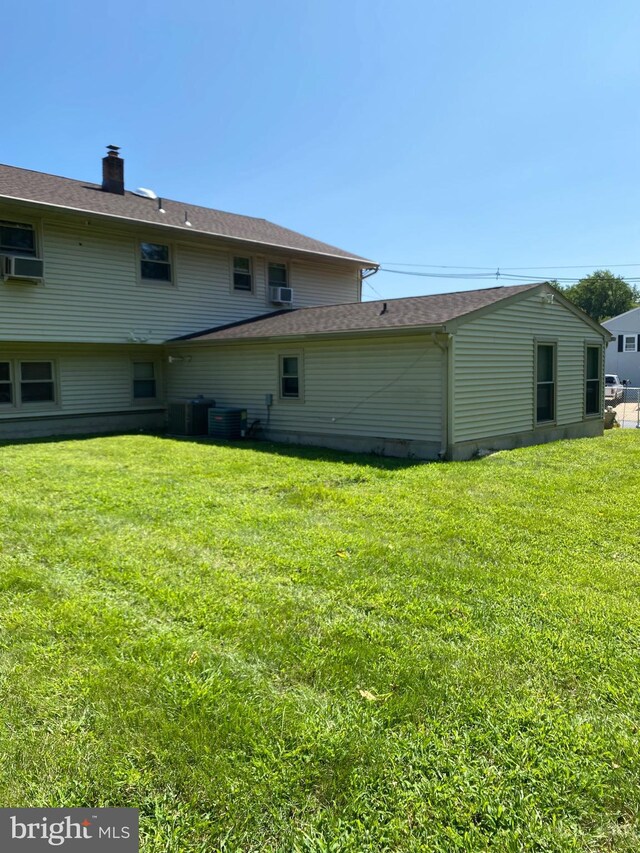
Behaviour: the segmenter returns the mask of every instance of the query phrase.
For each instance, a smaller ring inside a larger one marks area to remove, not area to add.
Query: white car
[[[605,402],[606,404],[615,406],[623,400],[624,394],[624,385],[616,374],[605,374]]]

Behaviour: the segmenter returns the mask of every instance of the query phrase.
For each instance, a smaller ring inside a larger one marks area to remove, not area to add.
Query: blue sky
[[[385,266],[415,264],[499,268],[520,267],[532,281],[558,275],[579,276],[601,265],[638,264],[615,272],[640,276],[639,220],[640,139],[640,4],[632,0],[455,1],[277,0],[99,3],[88,0],[37,1],[12,7],[11,16],[3,16],[3,111],[0,162],[87,180],[100,181],[100,161],[107,143],[122,146],[128,188],[152,187],[162,196],[266,218],[382,262]],[[389,297],[463,289],[496,282],[405,276],[380,271],[365,290],[365,297]],[[427,266],[415,271],[447,273]],[[584,263],[582,269],[558,269]]]

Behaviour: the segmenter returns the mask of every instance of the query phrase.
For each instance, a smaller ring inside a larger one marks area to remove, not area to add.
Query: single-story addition
[[[600,435],[603,430],[603,382],[604,350],[610,334],[545,282],[418,297],[283,310],[167,341],[167,398],[201,395],[214,398],[218,407],[247,407],[249,421],[259,421],[262,434],[272,440],[427,459],[464,459],[484,450],[506,449],[560,439]]]
[[[629,384],[634,387],[640,387],[640,306],[603,322],[603,326],[611,333],[612,338],[606,349],[605,360],[605,372],[609,374],[616,374],[619,378],[628,380]]]

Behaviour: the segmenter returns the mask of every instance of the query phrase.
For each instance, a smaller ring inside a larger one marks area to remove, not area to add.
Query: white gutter
[[[329,330],[303,333],[225,338],[207,338],[203,336],[184,339],[170,339],[163,341],[164,345],[170,347],[223,345],[232,344],[245,344],[291,341],[302,341],[311,339],[344,337],[348,338],[362,336],[368,337],[380,335],[401,335],[420,334],[425,332],[438,333],[446,333],[446,326],[442,325],[435,326],[431,325],[409,326],[405,325],[394,327],[349,329]]]

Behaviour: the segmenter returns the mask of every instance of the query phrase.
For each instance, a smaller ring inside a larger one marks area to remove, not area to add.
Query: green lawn
[[[2,534],[0,557],[0,806],[139,806],[146,851],[276,851],[640,850],[640,435],[621,430],[596,438],[501,453],[477,462],[427,465],[262,445],[226,446],[139,436],[1,446]]]

